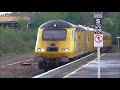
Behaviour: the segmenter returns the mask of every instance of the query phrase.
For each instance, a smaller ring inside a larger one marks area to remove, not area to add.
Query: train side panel
[[[76,31],[75,36],[75,53],[74,57],[84,54],[87,50],[87,45],[86,41],[85,32],[80,32]]]
[[[94,46],[94,32],[90,32],[92,31],[88,32],[88,36],[89,46],[89,51],[91,52],[95,50],[96,48]]]

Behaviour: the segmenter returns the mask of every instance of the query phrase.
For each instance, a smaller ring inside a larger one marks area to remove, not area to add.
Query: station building
[[[18,29],[19,27],[18,21],[19,22],[21,20],[27,20],[26,28],[27,26],[29,28],[31,26],[32,22],[31,23],[31,18],[26,16],[22,17],[18,16],[0,16],[0,27],[9,27],[13,29]]]

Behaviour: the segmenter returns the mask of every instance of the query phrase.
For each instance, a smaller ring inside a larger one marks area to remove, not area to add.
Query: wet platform
[[[88,60],[85,58],[87,58],[91,55],[84,57],[84,59],[82,58],[73,62],[70,63],[57,68],[49,71],[40,75],[38,75],[32,78],[98,78],[98,63],[97,59],[91,61],[84,65],[80,64],[83,62],[81,61]],[[120,78],[120,53],[104,53],[106,54],[102,54],[100,60],[100,78]]]
[[[118,53],[106,53],[105,55],[100,58],[100,78],[120,78],[120,54]],[[87,65],[81,69],[77,71],[77,72],[73,74],[68,76],[67,78],[98,78],[98,74],[97,69],[98,64],[96,63],[98,63],[96,59],[95,61],[94,61],[91,63]]]

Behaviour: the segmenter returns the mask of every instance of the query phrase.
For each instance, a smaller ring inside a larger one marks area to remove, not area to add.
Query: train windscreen
[[[64,29],[57,29],[59,30],[53,29],[45,29],[43,32],[42,39],[45,40],[65,40],[66,39],[66,35],[67,31]]]

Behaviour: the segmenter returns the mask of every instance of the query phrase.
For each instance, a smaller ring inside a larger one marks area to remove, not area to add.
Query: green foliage
[[[36,40],[35,39],[37,35],[37,30],[40,25],[50,20],[65,20],[74,24],[80,24],[88,26],[90,26],[94,24],[93,22],[94,22],[93,12],[39,12],[41,13],[35,12],[36,13],[28,12],[24,12],[18,13],[14,12],[13,11],[12,16],[30,16],[32,19],[34,23],[34,26],[32,28],[34,29],[33,32],[28,31],[27,25],[27,21],[23,20],[20,20],[19,23],[20,28],[18,29],[21,31],[16,32],[9,28],[0,28],[0,55],[7,53],[15,52],[16,53],[21,53],[25,52],[34,51],[35,43]],[[120,37],[120,12],[103,12],[103,20],[102,18],[103,31],[105,31],[111,33],[113,38],[113,44],[117,44],[117,40],[116,38],[118,34]]]
[[[93,12],[42,12],[40,13],[36,13],[35,12],[34,17],[33,19],[36,24],[37,28],[38,27],[45,22],[51,20],[60,19],[65,20],[74,24],[80,24],[88,26],[90,26],[94,24],[94,21]],[[117,41],[116,36],[119,35],[120,37],[120,12],[103,12],[103,17],[102,21],[103,21],[102,23],[103,27],[103,31],[105,31],[111,33],[113,38],[112,37],[113,41],[113,44],[117,44]]]
[[[8,53],[17,53],[15,54],[23,53],[31,51],[34,51],[35,43],[36,40],[35,40],[37,33],[37,31],[32,32],[28,31],[22,31],[16,32],[11,29],[4,28],[0,28],[0,55]]]
[[[111,39],[113,40],[113,44],[117,44],[117,39],[115,38],[119,35],[120,37],[120,12],[110,12],[105,16],[108,18],[104,18],[103,21],[103,30],[107,32],[111,33],[113,38]]]
[[[18,25],[19,25],[19,29],[23,31],[26,31],[27,29],[27,21],[23,20],[19,20]]]

